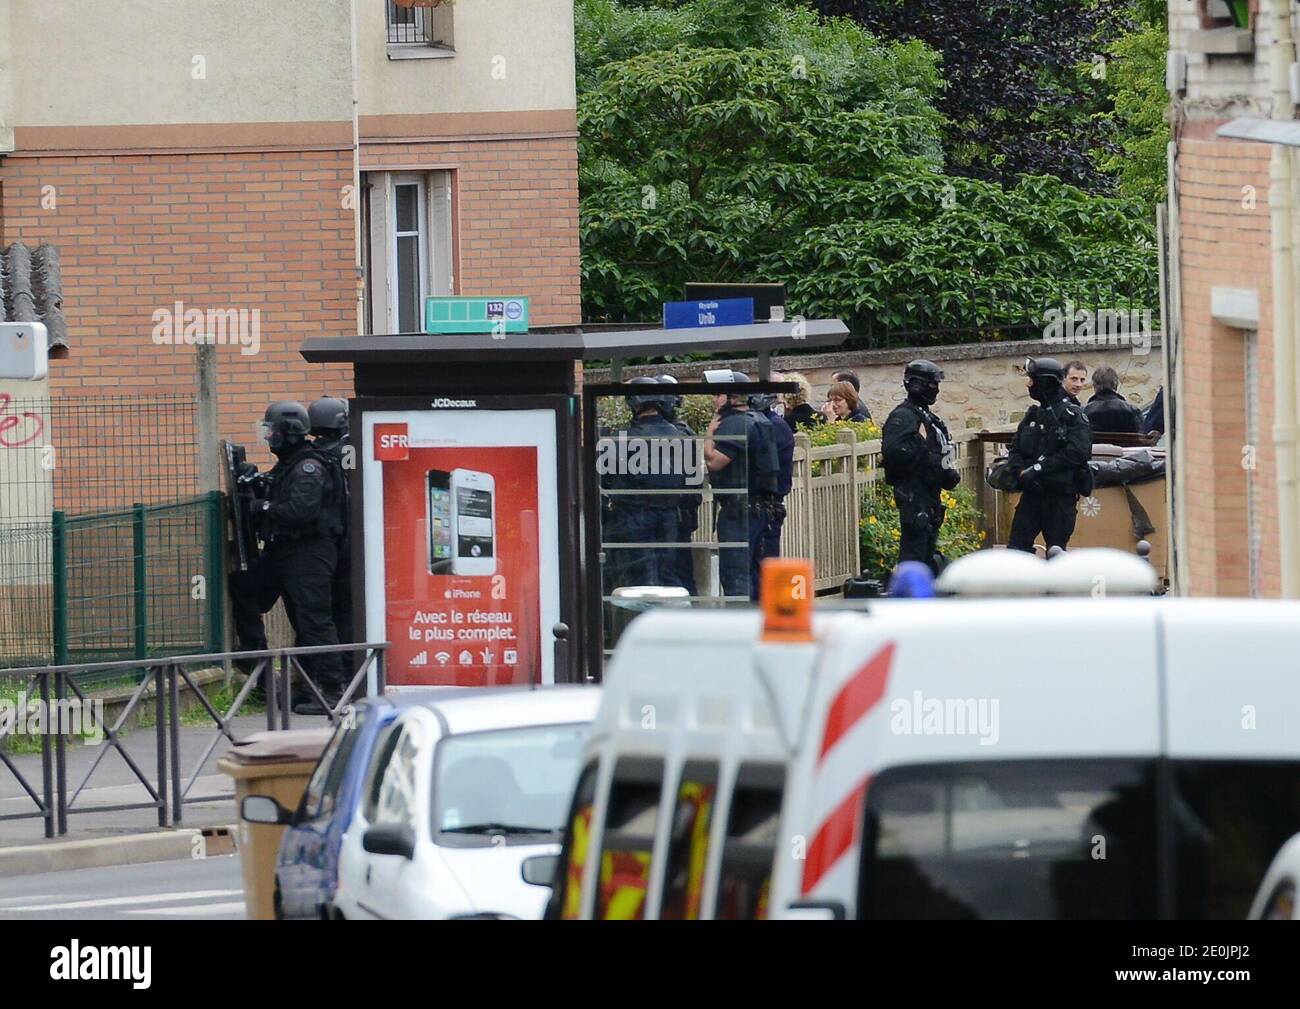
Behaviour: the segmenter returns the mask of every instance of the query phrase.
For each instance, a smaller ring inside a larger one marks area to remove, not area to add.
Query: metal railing
[[[400,7],[391,0],[387,1],[387,41],[391,44],[428,44],[430,39],[429,30],[429,8],[413,7]]]
[[[291,729],[295,672],[306,693],[326,709],[331,724],[337,724],[373,666],[378,691],[384,687],[383,655],[389,643],[383,642],[169,656],[141,661],[98,662],[27,668],[9,671],[12,676],[37,687],[47,721],[41,738],[40,791],[0,746],[0,760],[36,808],[28,812],[0,815],[0,820],[42,819],[46,838],[66,834],[69,814],[155,809],[160,828],[183,823],[185,804],[233,798],[233,793],[193,796],[189,794],[223,738],[238,743],[231,724],[254,691],[261,687],[266,697],[266,729]],[[148,797],[144,801],[79,807],[77,801],[110,749],[116,750]],[[301,657],[327,653],[363,654],[338,702],[331,707],[300,662]],[[182,766],[180,691],[183,682],[192,692],[216,729],[188,774]],[[191,670],[219,666],[227,661],[251,664],[251,670],[226,712],[219,711],[195,681]],[[69,791],[66,751],[72,711],[78,712],[83,733],[89,711],[90,729],[103,734],[103,746],[76,787]],[[112,723],[97,711],[80,678],[90,675],[128,676],[142,673],[131,695]],[[124,727],[139,707],[151,703],[154,711],[154,768],[151,776],[123,745]],[[0,742],[13,731],[0,729]]]

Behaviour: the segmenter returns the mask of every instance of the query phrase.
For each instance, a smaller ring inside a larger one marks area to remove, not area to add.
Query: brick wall
[[[221,435],[253,445],[256,422],[270,399],[312,399],[326,391],[351,395],[350,370],[306,364],[297,351],[307,335],[355,333],[352,211],[343,208],[340,190],[351,180],[351,153],[330,151],[9,157],[0,166],[3,191],[3,240],[56,243],[61,253],[65,310],[71,336],[71,356],[50,365],[50,392],[57,397],[190,391],[195,385],[192,347],[154,344],[155,312],[182,302],[186,308],[260,310],[259,350],[246,356],[237,345],[218,348]],[[168,465],[163,458],[134,465]]]
[[[452,169],[455,174],[454,193],[457,236],[456,294],[469,296],[508,293],[530,296],[531,321],[536,325],[577,324],[581,319],[579,275],[577,164],[576,140],[570,136],[532,139],[469,140],[367,143],[362,148],[362,170],[382,171],[387,168]]]
[[[1245,352],[1242,332],[1216,322],[1211,315],[1211,291],[1214,286],[1252,288],[1259,292],[1261,317],[1257,340],[1259,419],[1255,502],[1263,547],[1260,558],[1260,595],[1279,595],[1275,466],[1271,437],[1273,411],[1270,222],[1268,194],[1269,148],[1265,145],[1227,142],[1211,139],[1218,122],[1191,123],[1179,143],[1184,398],[1180,421],[1186,461],[1184,480],[1192,593],[1199,595],[1249,595],[1247,527],[1247,474],[1242,465],[1246,434]],[[1254,187],[1256,201],[1252,210],[1243,204],[1244,187]]]
[[[351,368],[306,364],[297,351],[306,336],[352,334],[356,325],[352,211],[343,207],[342,188],[351,182],[352,158],[349,150],[13,156],[0,161],[0,241],[55,242],[62,255],[64,298],[72,351],[68,359],[51,363],[50,393],[57,397],[192,391],[194,387],[193,348],[158,346],[152,341],[156,311],[175,308],[260,310],[260,349],[254,356],[228,345],[218,351],[222,436],[248,445],[261,464],[269,459],[255,448],[255,426],[269,400],[311,400],[322,394],[352,395]],[[364,167],[454,169],[457,294],[517,293],[530,294],[535,325],[580,322],[575,139],[571,138],[472,140],[366,146]],[[167,467],[165,457],[148,463]]]

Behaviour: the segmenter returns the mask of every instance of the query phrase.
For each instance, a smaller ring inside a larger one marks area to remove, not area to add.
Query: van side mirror
[[[532,885],[548,887],[553,887],[559,863],[559,856],[554,854],[532,856],[524,860],[521,866],[521,874],[524,881]]]
[[[368,828],[362,838],[363,849],[368,853],[387,855],[398,855],[409,860],[414,857],[415,843],[414,834],[410,827],[402,825],[381,825]]]
[[[287,810],[273,797],[262,795],[248,795],[243,798],[240,809],[240,815],[243,820],[252,823],[271,825],[286,825],[292,821],[293,814]]]

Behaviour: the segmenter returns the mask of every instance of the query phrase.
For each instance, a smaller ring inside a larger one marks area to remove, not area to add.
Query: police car
[[[813,610],[802,589],[812,572],[767,562],[763,611],[660,610],[642,615],[627,630],[612,661],[567,824],[549,918],[749,919],[754,918],[1244,918],[1275,854],[1300,828],[1300,607],[1291,602],[1152,598],[1153,572],[1143,561],[1115,551],[1078,551],[1047,561],[1005,551],[983,551],[951,566],[938,585],[947,598],[874,600],[855,611]]]

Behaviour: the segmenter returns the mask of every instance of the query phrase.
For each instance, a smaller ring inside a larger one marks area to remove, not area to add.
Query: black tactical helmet
[[[743,373],[728,369],[713,369],[704,371],[703,375],[705,383],[714,384],[747,384],[751,380]],[[745,400],[747,405],[747,397],[741,392],[725,393],[720,389],[718,393],[727,395],[729,404],[736,405],[738,400]]]
[[[1037,359],[1027,358],[1025,364],[1026,374],[1031,378],[1038,379],[1039,377],[1054,378],[1062,384],[1066,373],[1063,365],[1055,359],[1046,357]]]
[[[647,407],[654,407],[662,413],[669,413],[673,408],[674,397],[663,392],[657,391],[652,393],[642,394],[633,394],[626,397],[627,402],[634,416]],[[644,376],[632,378],[628,384],[637,385],[648,385],[659,389],[659,383],[655,378]]]
[[[742,372],[726,369],[715,369],[704,371],[704,381],[709,384],[723,384],[746,383],[750,382],[749,377]]]
[[[749,396],[749,403],[752,409],[762,412],[772,407],[777,402],[777,394],[769,392],[767,393],[757,393]]]
[[[273,452],[278,453],[286,447],[300,444],[310,432],[310,418],[307,410],[301,403],[294,401],[279,401],[268,406],[260,426],[261,437],[266,441]]]
[[[1025,371],[1031,382],[1029,393],[1031,398],[1040,402],[1046,402],[1057,391],[1063,389],[1065,370],[1060,362],[1052,358],[1027,358],[1025,364]]]
[[[672,404],[671,408],[674,413],[681,408],[683,401],[683,397],[674,393],[671,397]],[[677,385],[677,381],[673,376],[665,374],[658,377],[658,383],[668,385]]]
[[[314,436],[333,434],[341,437],[348,432],[348,405],[345,400],[331,397],[324,397],[313,402],[308,409],[310,433]]]
[[[944,378],[944,372],[931,361],[921,359],[910,362],[905,369],[903,385],[908,394],[917,397],[927,405],[931,405],[936,401],[940,383]]]

